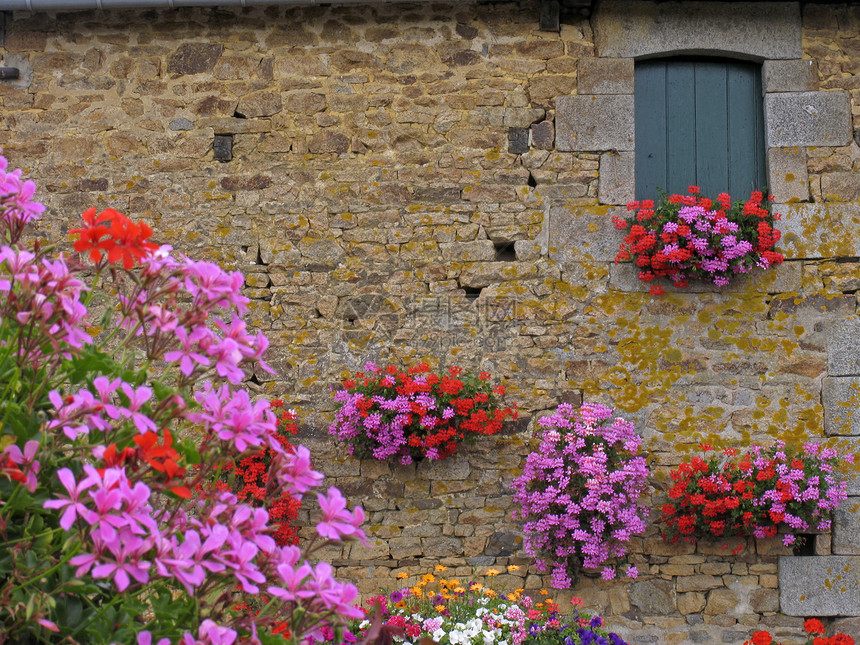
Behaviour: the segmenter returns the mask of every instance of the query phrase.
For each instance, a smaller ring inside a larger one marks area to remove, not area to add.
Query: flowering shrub
[[[829,638],[825,636],[826,630],[823,624],[819,619],[811,618],[804,621],[804,629],[808,635],[805,645],[854,645],[855,641],[851,636],[841,633],[835,634]],[[781,645],[773,640],[773,636],[767,631],[757,631],[753,635],[744,645]]]
[[[840,459],[853,463],[853,453],[840,457],[836,450],[813,443],[804,444],[801,451],[792,451],[780,440],[768,447],[754,446],[742,453],[733,448],[725,449],[721,455],[713,452],[711,446],[704,444],[703,449],[711,454],[707,460],[697,456],[681,464],[670,473],[674,483],[669,492],[670,502],[663,506],[663,516],[666,526],[664,537],[672,541],[739,536],[772,537],[783,524],[793,531],[802,533],[811,529],[821,531],[830,529],[830,514],[847,496],[847,482],[836,477],[836,469]],[[788,534],[783,537],[786,546],[795,543],[796,535]]]
[[[317,635],[327,623],[337,628],[343,619],[361,615],[352,604],[357,588],[334,580],[329,564],[312,560],[310,553],[330,540],[364,539],[361,508],[348,511],[343,497],[335,487],[318,496],[322,512],[317,539],[303,547],[276,544],[268,510],[243,503],[229,489],[196,498],[191,491],[216,478],[219,464],[267,449],[271,462],[267,485],[299,499],[324,479],[311,467],[308,449],[287,450],[277,437],[275,416],[266,400],[254,403],[240,385],[249,369],[268,369],[262,359],[268,343],[264,335],[249,333],[241,317],[247,301],[240,293],[243,277],[212,264],[174,255],[170,248],[149,242],[150,229],[113,210],[87,211],[74,248],[87,254],[88,266],[37,243],[27,247],[21,239],[27,226],[44,208],[31,200],[36,187],[0,159],[0,515],[0,641],[38,642],[231,644],[247,637],[252,642],[282,642],[284,629],[295,643]],[[275,598],[254,617],[233,613],[235,590],[252,595],[264,592]],[[93,300],[108,310],[101,323],[87,316]]]
[[[567,588],[573,585],[581,567],[593,568],[602,567],[602,578],[609,579],[616,577],[616,564],[626,556],[626,544],[632,535],[644,532],[648,511],[637,502],[645,490],[648,470],[645,459],[639,455],[641,440],[632,424],[620,418],[612,418],[612,410],[604,405],[584,404],[578,411],[568,404],[561,404],[553,415],[540,419],[539,424],[545,428],[538,449],[528,455],[523,472],[511,485],[515,491],[514,500],[522,508],[514,514],[524,520],[525,551],[535,558],[538,570],[552,569],[552,587]],[[635,577],[639,574],[633,565],[626,568],[627,577]]]
[[[461,440],[471,441],[478,435],[493,435],[501,429],[503,421],[517,416],[510,407],[501,407],[500,398],[504,393],[504,386],[490,387],[490,373],[482,372],[476,377],[454,365],[442,373],[432,373],[425,362],[403,371],[390,364],[384,370],[369,361],[363,371],[343,382],[343,388],[336,392],[337,412],[328,432],[349,444],[348,451],[359,458],[372,457],[381,460],[396,456],[403,465],[422,459],[443,459],[453,453]]]
[[[733,202],[727,193],[722,193],[714,200],[700,196],[698,187],[690,186],[687,195],[661,195],[658,203],[648,200],[628,204],[628,211],[636,212],[626,218],[613,217],[616,229],[628,231],[615,262],[631,259],[640,270],[639,279],[649,283],[660,277],[669,277],[676,287],[686,287],[690,278],[704,279],[720,286],[727,285],[733,275],[750,272],[755,266],[765,269],[783,262],[784,256],[772,249],[780,237],[780,231],[774,228],[774,221],[780,219],[782,215],[772,213],[761,192],[753,192],[747,202]],[[656,285],[651,287],[652,294],[659,295],[664,289]]]
[[[481,582],[439,578],[427,573],[414,585],[366,600],[373,609],[366,610],[370,617],[383,622],[386,630],[393,635],[395,642],[416,643],[427,637],[439,645],[487,645],[508,643],[519,645],[524,642],[545,645],[627,645],[617,634],[605,632],[603,619],[598,616],[593,617],[576,609],[567,615],[561,613],[559,606],[550,600],[536,603],[521,588],[509,593],[495,591]],[[356,636],[366,636],[372,628],[372,621],[367,619],[358,624]],[[582,600],[574,598],[573,606],[582,605]],[[491,577],[499,572],[491,569],[486,574]],[[440,565],[436,572],[445,572],[445,567]]]

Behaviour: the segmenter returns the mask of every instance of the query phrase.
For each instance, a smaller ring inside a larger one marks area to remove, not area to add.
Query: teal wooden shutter
[[[640,199],[656,197],[658,187],[669,193],[683,193],[691,183],[700,186],[703,194],[714,197],[720,192],[729,192],[733,199],[747,198],[751,191],[764,188],[766,183],[764,131],[760,65],[738,61],[657,59],[638,62],[635,69],[635,130],[636,198]]]

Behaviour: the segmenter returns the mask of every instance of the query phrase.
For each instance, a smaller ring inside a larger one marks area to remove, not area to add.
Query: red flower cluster
[[[453,453],[460,441],[472,439],[476,435],[492,435],[498,432],[507,418],[516,418],[516,414],[510,407],[501,407],[498,398],[504,395],[504,386],[490,387],[490,373],[482,372],[476,377],[454,365],[441,373],[433,373],[425,362],[402,371],[392,364],[383,369],[369,362],[363,371],[343,381],[343,388],[334,394],[339,406],[335,420],[329,431],[350,444],[350,452],[360,458],[372,457],[382,459],[397,455],[404,464],[422,458],[442,459]]]
[[[630,202],[627,210],[636,213],[626,218],[614,217],[613,222],[618,230],[626,230],[627,234],[616,257],[616,263],[630,259],[640,268],[639,279],[649,283],[661,277],[669,277],[677,287],[686,287],[690,278],[702,278],[724,286],[734,274],[748,272],[754,267],[768,268],[783,261],[783,256],[771,249],[780,238],[780,232],[773,228],[773,222],[781,216],[772,214],[765,206],[762,192],[754,191],[746,203],[737,202],[733,205],[729,194],[721,193],[716,201],[700,196],[698,186],[690,186],[688,195],[662,195],[659,205],[651,200]],[[652,286],[651,292],[657,295],[664,292],[662,287]]]
[[[846,497],[846,483],[834,477],[839,455],[834,450],[807,443],[799,454],[787,450],[781,441],[767,448],[755,446],[740,456],[735,449],[726,449],[722,455],[712,454],[707,461],[697,456],[681,464],[669,474],[674,483],[669,491],[670,502],[663,505],[664,537],[674,542],[682,538],[688,541],[736,536],[772,537],[777,534],[777,526],[784,524],[792,531],[805,532],[810,529],[825,530],[830,526],[829,514]],[[794,535],[785,537],[786,544],[794,543]],[[713,450],[709,444],[701,447],[706,452]]]
[[[804,621],[804,630],[808,633],[808,638],[805,645],[855,645],[854,639],[850,636],[842,633],[838,633],[828,638],[824,636],[826,630],[823,624],[819,619],[811,618]],[[744,642],[744,645],[781,645],[775,642],[769,631],[756,631],[750,639]]]
[[[124,270],[132,269],[135,263],[158,248],[157,244],[147,241],[152,234],[151,228],[143,222],[134,223],[121,213],[111,208],[106,209],[97,215],[95,207],[83,212],[82,217],[87,226],[83,228],[73,229],[69,232],[79,236],[73,247],[78,252],[89,251],[90,260],[98,264],[102,258],[102,251],[106,252],[108,263],[122,262]]]

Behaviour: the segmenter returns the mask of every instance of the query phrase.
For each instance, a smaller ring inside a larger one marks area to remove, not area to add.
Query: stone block
[[[851,376],[843,377],[824,377],[822,384],[822,401],[824,409],[824,424],[826,435],[860,435],[860,377]]]
[[[247,118],[252,118],[266,116],[270,116],[279,113],[282,109],[282,104],[280,95],[276,92],[264,91],[257,91],[240,98],[237,108],[238,113]]]
[[[167,73],[174,75],[184,75],[211,72],[216,62],[224,50],[224,45],[218,44],[187,43],[180,46],[167,60]]]
[[[611,220],[614,215],[626,214],[626,208],[613,209],[607,206],[564,206],[550,207],[548,229],[548,244],[550,257],[557,261],[564,262],[588,260],[604,262],[614,261],[623,237],[614,227]]]
[[[860,635],[860,617],[853,617],[849,618],[840,618],[833,620],[830,624],[830,628],[829,633],[832,635],[839,633],[843,633],[855,637]]]
[[[769,191],[773,196],[775,202],[780,203],[795,201],[809,201],[809,185],[806,152],[803,148],[794,148],[772,148],[768,150],[768,162],[770,183]]]
[[[650,54],[692,54],[723,53],[745,54],[760,59],[798,59],[802,56],[800,11],[798,2],[770,3],[766,4],[750,2],[696,2],[674,3],[643,2],[631,0],[607,0],[600,3],[592,18],[595,46],[600,57],[636,58]]]
[[[860,375],[860,319],[852,318],[833,325],[829,331],[827,341],[827,369],[830,377]]]
[[[800,92],[817,90],[818,76],[817,66],[815,60],[807,60],[795,59],[793,60],[765,60],[763,64],[763,78],[764,92],[768,93],[781,92]]]
[[[802,262],[786,262],[766,270],[757,269],[743,276],[737,276],[728,286],[720,287],[704,281],[691,281],[687,288],[675,288],[669,280],[662,280],[656,283],[663,287],[667,293],[784,293],[799,292],[801,288]],[[646,292],[650,289],[650,283],[641,282],[638,278],[639,270],[631,262],[610,265],[610,287],[621,291]]]
[[[706,605],[706,594],[699,592],[678,593],[677,600],[678,611],[683,615],[696,614],[702,611]]]
[[[817,146],[844,146],[851,142],[853,138],[850,98],[848,91],[793,92],[766,94],[765,99],[765,109],[768,147]]]
[[[780,611],[787,616],[860,616],[860,556],[783,556],[779,558]]]
[[[632,58],[581,58],[578,62],[578,94],[633,94],[634,88],[634,62]]]
[[[559,96],[556,100],[556,148],[562,151],[601,151],[605,150],[632,151],[634,143],[634,103],[632,95],[593,95]]]
[[[600,158],[598,191],[599,201],[604,204],[621,205],[625,206],[634,199],[635,181],[635,157],[633,152],[610,152],[602,154]]]
[[[828,257],[860,257],[860,203],[775,204],[772,210],[784,214],[779,228],[782,232],[782,237],[777,248],[789,259],[814,259]]]
[[[645,615],[667,615],[676,612],[676,595],[673,583],[668,580],[653,579],[649,580],[637,581],[630,586],[629,595],[630,604],[636,607]]]
[[[844,172],[830,172],[821,175],[821,193],[824,201],[830,202],[857,201],[860,197],[860,173],[853,171],[848,171]]]
[[[680,592],[699,591],[706,591],[718,588],[723,586],[722,578],[710,575],[700,574],[696,575],[678,578],[676,582],[676,591]]]
[[[707,603],[703,614],[714,616],[729,614],[738,604],[739,600],[737,595],[732,589],[718,588],[712,590],[708,595]]]
[[[545,120],[530,126],[531,145],[541,150],[552,150],[555,139],[555,129],[553,121]]]
[[[832,535],[832,543],[831,547],[833,555],[860,555],[860,497],[850,497],[839,506],[833,514]]]

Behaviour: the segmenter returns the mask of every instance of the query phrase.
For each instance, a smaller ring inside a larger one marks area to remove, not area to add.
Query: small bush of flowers
[[[716,539],[733,536],[773,537],[782,525],[794,532],[825,531],[830,528],[832,511],[847,498],[847,482],[836,472],[840,461],[853,462],[853,452],[840,457],[836,450],[812,442],[804,444],[800,451],[790,449],[780,440],[769,446],[754,445],[742,452],[732,447],[718,453],[706,444],[702,446],[707,458],[696,456],[682,463],[671,472],[672,486],[669,492],[670,501],[663,505],[664,537],[671,541],[679,540],[694,541],[700,538]],[[786,546],[794,544],[797,536],[789,532],[783,539]]]
[[[638,501],[644,492],[649,471],[644,457],[639,454],[641,440],[632,424],[624,419],[612,417],[613,410],[603,405],[585,403],[578,410],[567,404],[561,404],[553,415],[540,419],[539,424],[544,428],[538,449],[528,455],[522,474],[513,482],[514,500],[521,508],[514,514],[524,520],[525,551],[536,560],[538,570],[551,569],[552,587],[568,588],[574,584],[582,567],[600,568],[604,580],[616,577],[616,566],[625,562],[629,538],[645,531],[648,512]],[[626,566],[627,577],[636,577],[639,573],[634,565]]]
[[[250,643],[301,642],[320,634],[325,625],[339,630],[344,619],[362,616],[352,604],[358,589],[333,578],[330,564],[313,559],[312,552],[330,541],[364,539],[361,508],[350,510],[336,487],[318,495],[322,516],[317,525],[318,539],[302,546],[276,543],[267,509],[241,502],[231,489],[196,495],[199,486],[218,479],[222,464],[267,450],[271,456],[267,486],[299,499],[322,482],[304,446],[289,451],[278,438],[276,418],[267,401],[253,402],[241,384],[251,369],[265,369],[266,337],[249,332],[242,317],[247,301],[241,294],[242,276],[208,262],[198,262],[150,242],[151,229],[111,209],[85,212],[74,249],[87,254],[88,264],[22,236],[44,208],[33,200],[35,186],[0,157],[0,540],[0,642],[170,643],[230,645],[243,639]],[[254,617],[234,610],[237,591],[253,596],[264,593],[273,598]],[[101,322],[90,317],[99,307],[107,311]]]
[[[826,629],[823,623],[819,620],[815,618],[809,618],[804,623],[804,629],[807,633],[807,639],[804,645],[855,645],[855,641],[851,636],[841,633],[837,633],[830,637],[825,637]],[[755,632],[749,640],[745,641],[744,645],[781,645],[774,640],[769,631],[763,630]]]
[[[784,256],[772,249],[781,236],[774,225],[781,215],[772,213],[768,201],[760,191],[753,192],[746,202],[732,202],[730,195],[722,193],[714,200],[701,196],[698,187],[690,186],[687,195],[661,195],[657,203],[652,200],[633,201],[627,207],[632,214],[625,218],[612,218],[617,230],[627,231],[615,262],[631,259],[639,269],[639,280],[651,282],[661,277],[668,277],[676,287],[687,287],[689,279],[702,279],[720,286],[728,285],[733,276],[749,272],[756,267],[766,269],[783,262]],[[651,294],[663,294],[663,287],[652,285]]]
[[[359,458],[374,458],[380,460],[395,458],[403,465],[424,459],[443,459],[453,453],[461,441],[473,441],[476,436],[497,434],[505,420],[516,417],[516,412],[509,407],[503,407],[501,399],[505,391],[503,385],[491,386],[491,374],[483,371],[476,376],[454,365],[440,373],[431,372],[429,365],[422,363],[403,371],[392,364],[383,369],[369,361],[362,371],[343,381],[343,387],[333,394],[337,405],[336,416],[328,431],[348,444],[348,452]]]
[[[384,630],[393,635],[393,641],[410,644],[429,639],[440,645],[519,645],[523,643],[539,645],[627,645],[617,634],[606,632],[602,617],[590,615],[576,608],[582,605],[582,599],[573,598],[571,612],[563,614],[558,605],[549,599],[536,602],[521,589],[510,592],[496,591],[482,581],[439,578],[428,572],[413,585],[368,600],[367,619],[357,624],[352,638],[365,636],[375,622],[382,621]],[[499,574],[498,570],[490,569],[486,575],[492,577]],[[438,565],[435,572],[443,573],[446,567]],[[406,578],[407,574],[401,573],[399,577]]]

